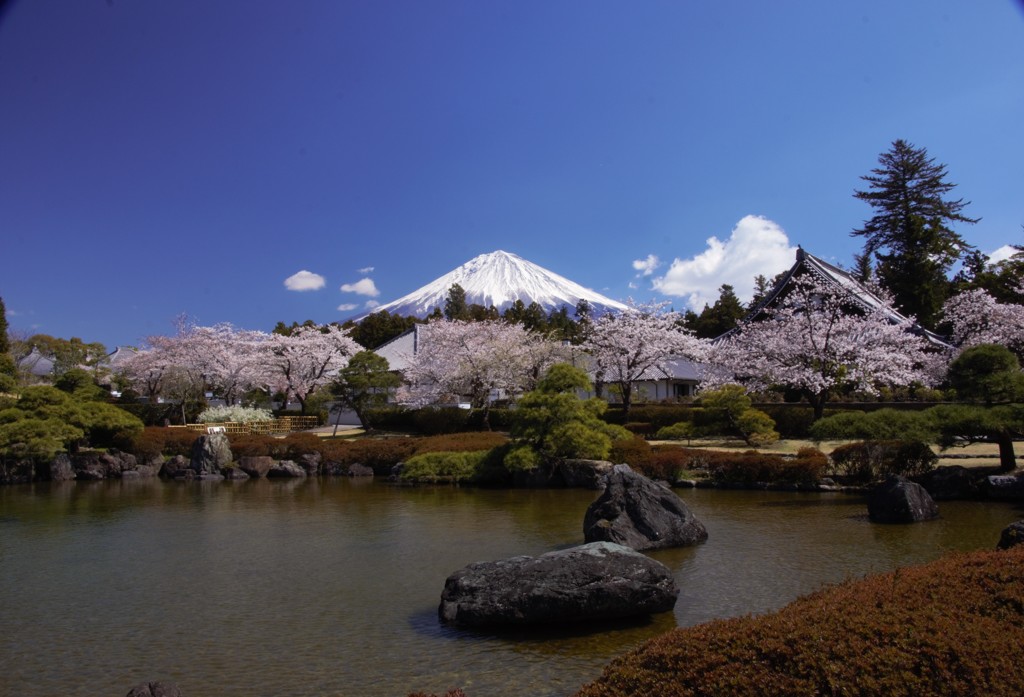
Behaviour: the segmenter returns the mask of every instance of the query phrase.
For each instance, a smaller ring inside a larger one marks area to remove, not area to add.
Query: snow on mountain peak
[[[465,290],[467,303],[488,307],[492,305],[501,312],[520,299],[525,306],[535,301],[548,312],[566,306],[571,310],[584,298],[596,312],[626,310],[626,305],[606,297],[511,253],[498,250],[477,256],[464,264],[413,292],[396,300],[375,308],[373,312],[386,310],[392,314],[426,317],[438,306],[443,310],[451,285],[457,284]]]

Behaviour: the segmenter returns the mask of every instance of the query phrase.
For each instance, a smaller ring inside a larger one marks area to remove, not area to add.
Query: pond
[[[188,696],[316,695],[401,697],[413,691],[439,692],[461,686],[470,697],[518,694],[565,696],[596,676],[611,658],[668,629],[725,617],[769,611],[823,585],[936,558],[951,550],[993,549],[1003,527],[1023,516],[1012,504],[940,502],[941,520],[909,526],[881,526],[867,522],[865,500],[847,495],[683,490],[677,492],[709,529],[709,541],[700,547],[651,553],[671,568],[682,591],[675,611],[643,621],[535,632],[466,632],[439,626],[436,612],[446,576],[470,562],[543,552],[582,543],[582,517],[595,492],[572,490],[501,490],[391,487],[384,482],[336,480],[179,483],[143,480],[0,487],[0,676],[0,696],[44,696],[67,693],[117,697],[139,682],[161,679],[177,682]]]

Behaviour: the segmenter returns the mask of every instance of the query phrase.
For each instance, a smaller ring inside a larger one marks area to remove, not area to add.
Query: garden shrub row
[[[891,475],[914,477],[922,475],[933,469],[939,458],[926,443],[920,441],[880,440],[873,440],[845,444],[833,450],[831,458],[837,473],[854,483],[865,483],[885,478]]]
[[[793,457],[762,453],[752,450],[741,452],[729,452],[664,445],[653,446],[640,437],[619,441],[613,445],[611,457],[613,462],[623,463],[653,479],[674,481],[696,472],[705,472],[712,480],[735,484],[754,484],[764,482],[782,482],[809,483],[819,481],[829,467],[829,458],[816,448],[803,448]]]
[[[1024,545],[1007,550],[953,555],[925,565],[907,568],[837,585],[806,596],[772,614],[714,621],[693,627],[672,630],[612,662],[598,680],[583,687],[574,697],[684,697],[702,695],[760,695],[766,697],[826,695],[853,695],[934,697],[960,695],[1024,695],[1024,665],[1014,647],[1024,646]]]
[[[234,434],[229,436],[232,452],[236,458],[247,456],[268,456],[281,460],[286,459],[297,460],[304,454],[319,453],[323,461],[345,466],[358,463],[373,468],[378,474],[388,474],[393,466],[417,454],[433,452],[454,451],[472,452],[488,451],[509,441],[506,435],[494,432],[471,432],[423,437],[404,437],[345,439],[322,439],[312,433],[294,433],[282,438],[263,435]],[[178,428],[146,427],[128,449],[141,459],[159,456],[190,456],[192,445],[201,433]]]

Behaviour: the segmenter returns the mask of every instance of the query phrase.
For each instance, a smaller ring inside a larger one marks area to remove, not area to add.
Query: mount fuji
[[[373,312],[387,311],[392,314],[424,318],[437,307],[443,309],[451,286],[456,283],[465,290],[466,302],[487,307],[493,306],[501,313],[519,299],[525,306],[536,301],[547,313],[566,305],[571,312],[580,300],[587,300],[596,315],[611,311],[622,311],[628,309],[626,305],[606,297],[511,253],[500,250],[478,256],[408,295],[374,308]]]

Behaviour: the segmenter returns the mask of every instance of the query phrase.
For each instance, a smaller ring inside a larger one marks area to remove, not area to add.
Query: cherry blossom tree
[[[893,314],[882,305],[870,310],[854,309],[843,291],[832,290],[812,277],[806,277],[795,284],[793,290],[777,308],[767,310],[767,318],[742,322],[736,330],[716,343],[709,358],[705,384],[737,382],[754,389],[788,388],[800,392],[813,407],[815,419],[820,418],[831,395],[843,391],[875,393],[880,385],[909,385],[916,382],[932,385],[935,359],[927,354],[925,340],[912,332],[913,322],[908,319],[895,324]]]
[[[405,373],[407,385],[400,394],[401,398],[417,404],[437,404],[467,396],[473,407],[487,409],[493,394],[504,393],[511,396],[532,389],[541,375],[552,365],[565,359],[565,350],[556,342],[539,333],[529,331],[521,325],[494,320],[475,322],[452,320],[435,320],[422,328],[420,344]]]
[[[951,340],[961,350],[983,344],[1000,344],[1010,349],[1020,356],[1024,354],[1024,305],[999,302],[984,289],[972,289],[954,296],[945,303],[942,310],[943,317],[951,327]],[[1024,282],[1020,288],[1024,293]]]
[[[279,391],[298,400],[305,414],[307,399],[317,390],[331,382],[340,370],[346,366],[349,359],[363,348],[348,335],[348,331],[335,325],[319,326],[299,326],[290,335],[272,334],[266,335],[257,345],[256,371],[259,375],[264,387],[273,392]]]
[[[670,359],[683,358],[700,362],[706,354],[707,344],[683,326],[679,313],[667,311],[664,303],[632,305],[630,309],[618,314],[606,314],[592,321],[587,337],[581,345],[590,355],[596,381],[615,384],[620,391],[625,417],[628,420],[635,384],[646,377],[654,369],[665,369]]]

